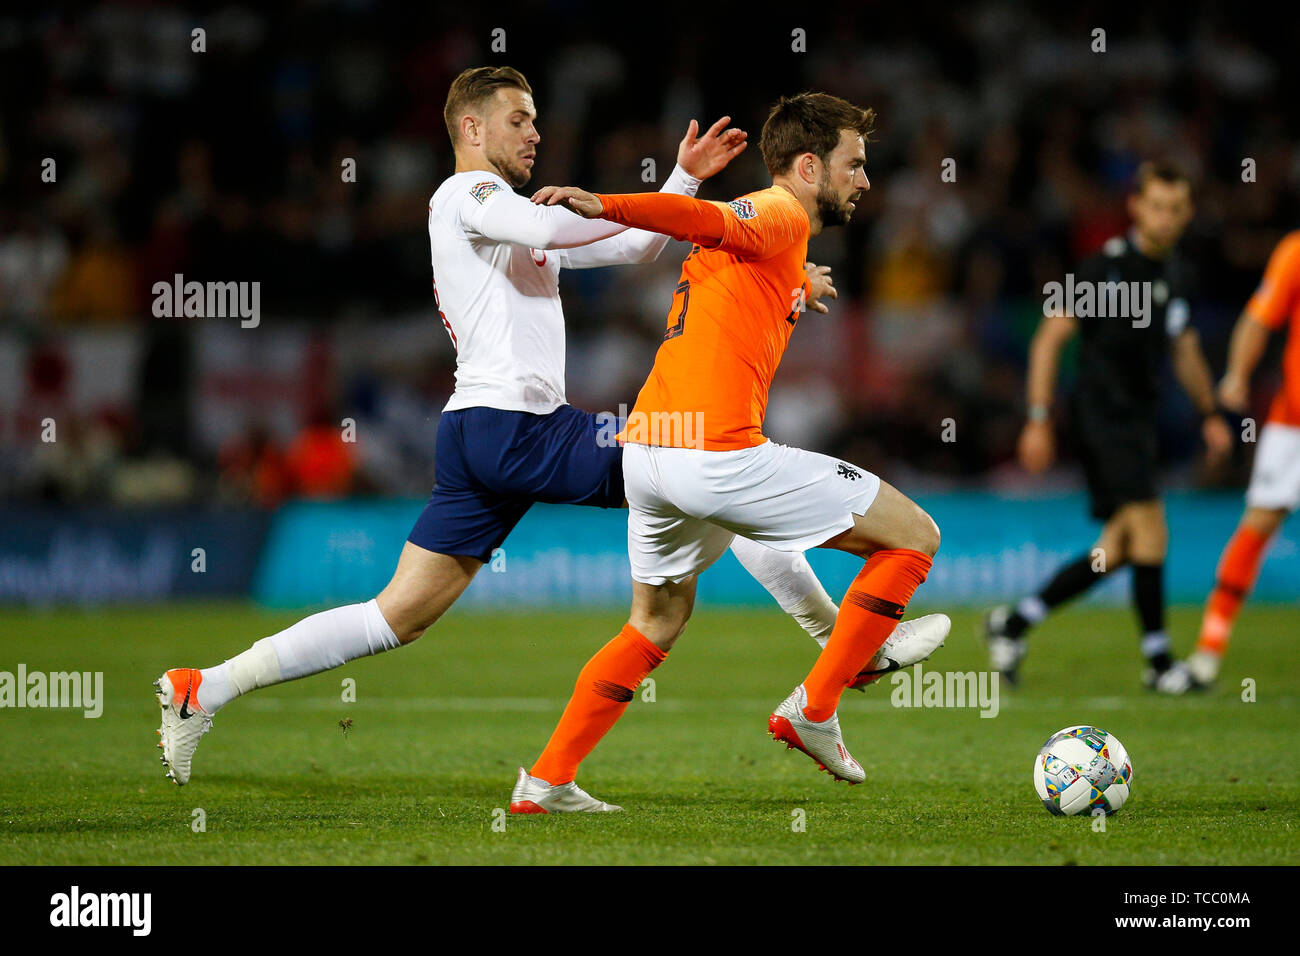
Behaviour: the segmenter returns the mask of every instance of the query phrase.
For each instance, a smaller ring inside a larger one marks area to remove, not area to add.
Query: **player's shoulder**
[[[724,204],[730,208],[740,219],[751,219],[756,217],[758,213],[768,208],[796,207],[802,209],[795,197],[787,190],[776,185],[747,193]]]
[[[1254,293],[1251,301],[1260,303],[1269,301],[1279,294],[1291,295],[1300,277],[1300,229],[1288,233],[1277,243],[1270,257],[1259,284]]]
[[[430,200],[430,208],[438,208],[450,204],[469,202],[476,203],[481,206],[496,194],[510,190],[509,184],[499,175],[485,170],[472,170],[450,175],[437,189]]]
[[[1292,268],[1300,267],[1300,228],[1285,234],[1275,247],[1274,256],[1284,260]]]
[[[742,195],[726,204],[739,220],[751,220],[761,218],[773,224],[780,223],[796,230],[810,230],[811,226],[806,210],[790,191],[779,186],[773,186]]]
[[[756,194],[748,194],[732,200],[723,204],[740,220],[751,220],[757,218],[758,211],[762,206],[762,200],[755,202]]]

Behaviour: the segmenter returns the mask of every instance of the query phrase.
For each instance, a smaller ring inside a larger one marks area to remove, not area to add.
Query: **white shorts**
[[[1261,429],[1250,481],[1246,494],[1246,504],[1250,507],[1294,511],[1300,508],[1300,427],[1267,422]]]
[[[782,551],[803,552],[854,526],[853,514],[864,514],[877,497],[881,480],[872,473],[827,456],[769,441],[749,449],[718,451],[626,444],[623,457],[624,482],[629,508],[628,538],[632,577],[638,582],[656,585],[680,581],[707,568],[728,549],[736,533]]]

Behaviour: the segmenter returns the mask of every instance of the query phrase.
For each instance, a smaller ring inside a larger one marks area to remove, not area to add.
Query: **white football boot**
[[[951,619],[945,614],[931,614],[900,623],[885,641],[864,669],[848,684],[848,688],[863,691],[886,674],[927,660],[937,648],[943,645],[951,629]]]
[[[796,748],[815,760],[820,768],[838,779],[853,784],[864,782],[867,774],[849,753],[843,742],[837,713],[822,722],[815,722],[804,716],[803,709],[807,703],[806,692],[802,684],[769,716],[769,732],[776,740],[787,743],[787,749]]]
[[[524,814],[574,812],[600,812],[621,811],[622,807],[597,800],[578,787],[575,781],[553,787],[547,781],[530,776],[525,768],[521,767],[513,790],[509,809],[512,814]]]
[[[200,738],[211,729],[212,717],[199,706],[196,694],[201,678],[198,669],[179,668],[168,671],[154,683],[162,715],[158,745],[163,751],[162,762],[170,768],[166,776],[178,785],[184,785],[190,779],[192,759]]]
[[[1186,659],[1186,664],[1194,679],[1203,686],[1208,687],[1217,680],[1222,660],[1221,655],[1206,651],[1196,651]]]
[[[1183,661],[1175,661],[1166,670],[1158,672],[1149,667],[1144,673],[1143,681],[1147,688],[1160,694],[1177,696],[1204,689],[1203,685],[1196,679],[1187,663]]]

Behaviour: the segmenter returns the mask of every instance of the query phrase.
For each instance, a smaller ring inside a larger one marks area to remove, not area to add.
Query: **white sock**
[[[234,698],[255,689],[306,676],[337,667],[358,657],[375,654],[398,647],[399,642],[373,599],[369,602],[340,607],[314,614],[275,634],[257,641],[249,649],[217,666],[201,670],[201,681],[198,693],[199,705],[210,715]]]
[[[1027,621],[1032,625],[1040,623],[1047,615],[1049,610],[1044,601],[1038,595],[1032,595],[1021,599],[1015,610]]]
[[[1140,645],[1142,654],[1147,658],[1151,658],[1161,654],[1170,654],[1172,650],[1172,643],[1166,631],[1159,630],[1145,633],[1141,639]]]
[[[783,610],[794,618],[806,632],[816,640],[820,646],[825,647],[835,623],[839,608],[826,592],[803,553],[780,551],[737,534],[731,543],[731,550],[749,573],[771,593]]]

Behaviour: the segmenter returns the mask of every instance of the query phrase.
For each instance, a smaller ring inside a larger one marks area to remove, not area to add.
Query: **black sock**
[[[1165,630],[1164,583],[1164,564],[1133,564],[1132,598],[1142,631],[1142,652],[1156,671],[1163,671],[1172,665],[1169,640]]]
[[[1094,570],[1090,552],[1061,567],[1037,596],[1049,611],[1063,603],[1085,592],[1101,579],[1107,572]],[[1033,623],[1017,610],[1007,619],[1006,632],[1012,638],[1020,637]]]
[[[1062,567],[1056,575],[1040,593],[1040,597],[1049,609],[1053,608],[1087,591],[1105,575],[1105,571],[1098,572],[1093,569],[1093,559],[1091,552]]]

